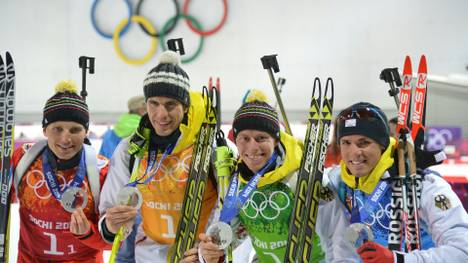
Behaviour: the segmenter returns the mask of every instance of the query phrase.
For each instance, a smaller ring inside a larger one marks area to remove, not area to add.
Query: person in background
[[[93,148],[89,145],[84,144],[88,132],[89,122],[89,113],[87,104],[77,93],[74,82],[68,81],[63,81],[56,85],[56,92],[45,104],[42,123],[44,136],[48,139],[32,144],[25,144],[14,152],[12,159],[13,189],[19,201],[20,227],[20,237],[18,247],[18,257],[16,262],[68,262],[99,263],[103,262],[102,251],[111,247],[103,241],[98,231],[98,212],[99,194],[109,168],[109,161],[105,157],[97,156]],[[70,200],[72,205],[67,205],[66,192],[72,189],[80,189],[83,199],[88,199],[86,203],[81,199]]]
[[[328,177],[323,186],[334,192],[328,200],[324,200],[319,206],[316,230],[320,238],[328,262],[359,262],[370,263],[379,262],[383,263],[404,262],[468,262],[468,216],[460,201],[447,182],[439,175],[427,169],[421,171],[422,187],[418,212],[421,237],[421,248],[407,253],[387,249],[391,228],[390,223],[392,196],[392,179],[397,175],[396,140],[390,136],[387,118],[380,108],[370,103],[361,102],[344,109],[337,117],[337,139],[342,159],[339,166],[328,172]],[[373,233],[374,241],[364,239],[364,244],[355,244],[348,241],[345,234],[351,224],[359,224]]]
[[[399,139],[396,136],[396,129],[398,121],[398,118],[396,117],[392,118],[391,118],[388,123],[389,127],[389,135],[394,138],[397,139]]]
[[[126,138],[133,134],[136,130],[140,121],[141,117],[146,113],[146,105],[144,96],[134,96],[129,99],[127,103],[128,108],[128,112],[120,116],[117,122],[112,129],[107,130],[105,134],[103,135],[102,142],[99,154],[100,154],[110,159],[115,149],[122,139]]]

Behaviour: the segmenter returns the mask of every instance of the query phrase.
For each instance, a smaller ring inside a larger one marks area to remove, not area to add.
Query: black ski
[[[216,134],[216,114],[213,106],[211,94],[205,86],[203,92],[206,108],[206,115],[195,144],[189,175],[185,191],[185,198],[182,207],[182,215],[178,227],[174,246],[175,250],[172,256],[171,262],[178,262],[183,258],[184,252],[190,249],[194,244],[199,223],[203,198],[206,186],[212,159],[212,152]]]
[[[305,149],[298,174],[298,179],[296,187],[295,196],[294,207],[292,215],[292,223],[290,226],[288,240],[284,262],[309,262],[311,257],[318,207],[319,198],[321,187],[325,157],[332,118],[332,114],[334,91],[333,80],[330,78],[327,79],[323,102],[321,96],[321,86],[320,81],[317,77],[314,82],[308,122],[304,144]]]
[[[0,262],[8,262],[9,236],[10,201],[10,191],[11,183],[10,162],[14,146],[13,141],[15,98],[15,75],[14,64],[11,56],[7,51],[6,56],[6,69],[3,60],[0,55],[0,125],[1,143],[0,147],[1,151],[0,173],[0,196],[1,200],[0,205]]]

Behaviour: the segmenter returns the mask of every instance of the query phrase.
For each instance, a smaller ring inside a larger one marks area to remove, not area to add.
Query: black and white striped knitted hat
[[[157,96],[161,96],[173,98],[179,101],[185,106],[189,106],[189,78],[187,74],[180,66],[180,57],[176,52],[170,51],[166,51],[160,55],[160,64],[153,68],[147,75],[144,82],[144,94],[146,98]]]
[[[233,127],[234,139],[243,130],[249,129],[263,131],[269,133],[273,138],[280,139],[280,128],[279,123],[278,114],[274,108],[267,103],[262,101],[254,101],[243,104],[237,111],[234,117],[233,123]]]
[[[75,83],[69,80],[67,81],[62,81],[57,84],[55,88],[55,94],[47,100],[43,110],[43,116],[42,125],[44,128],[52,122],[61,121],[73,121],[82,124],[87,130],[89,126],[89,111],[86,103],[81,96],[78,95]]]

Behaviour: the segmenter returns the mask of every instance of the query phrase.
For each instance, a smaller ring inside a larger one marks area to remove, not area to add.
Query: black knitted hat
[[[170,51],[166,51],[160,55],[160,64],[153,68],[147,75],[143,84],[144,93],[146,100],[150,97],[161,96],[173,98],[181,102],[183,105],[188,107],[190,103],[189,98],[189,78],[187,74],[180,66],[180,57],[176,52]]]
[[[87,130],[89,126],[89,111],[86,103],[81,96],[77,94],[76,86],[73,81],[60,81],[55,88],[56,93],[52,97],[48,99],[44,107],[42,124],[43,128],[53,122],[60,121],[73,121],[82,124]]]
[[[262,101],[254,101],[243,104],[237,111],[234,117],[233,126],[234,139],[242,130],[249,129],[263,131],[269,133],[273,138],[280,139],[280,129],[277,111],[267,103]]]
[[[389,137],[389,131],[387,118],[384,112],[378,107],[370,103],[364,102],[359,102],[341,111],[337,118],[338,118],[337,125],[337,141],[339,142],[340,138],[344,136],[358,134],[371,138],[385,148],[388,146],[390,140]]]

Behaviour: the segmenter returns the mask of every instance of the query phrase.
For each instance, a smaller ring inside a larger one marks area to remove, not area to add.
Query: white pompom
[[[179,54],[173,51],[172,51],[169,50],[162,53],[159,59],[161,64],[175,64],[180,66],[180,62],[181,63]]]

